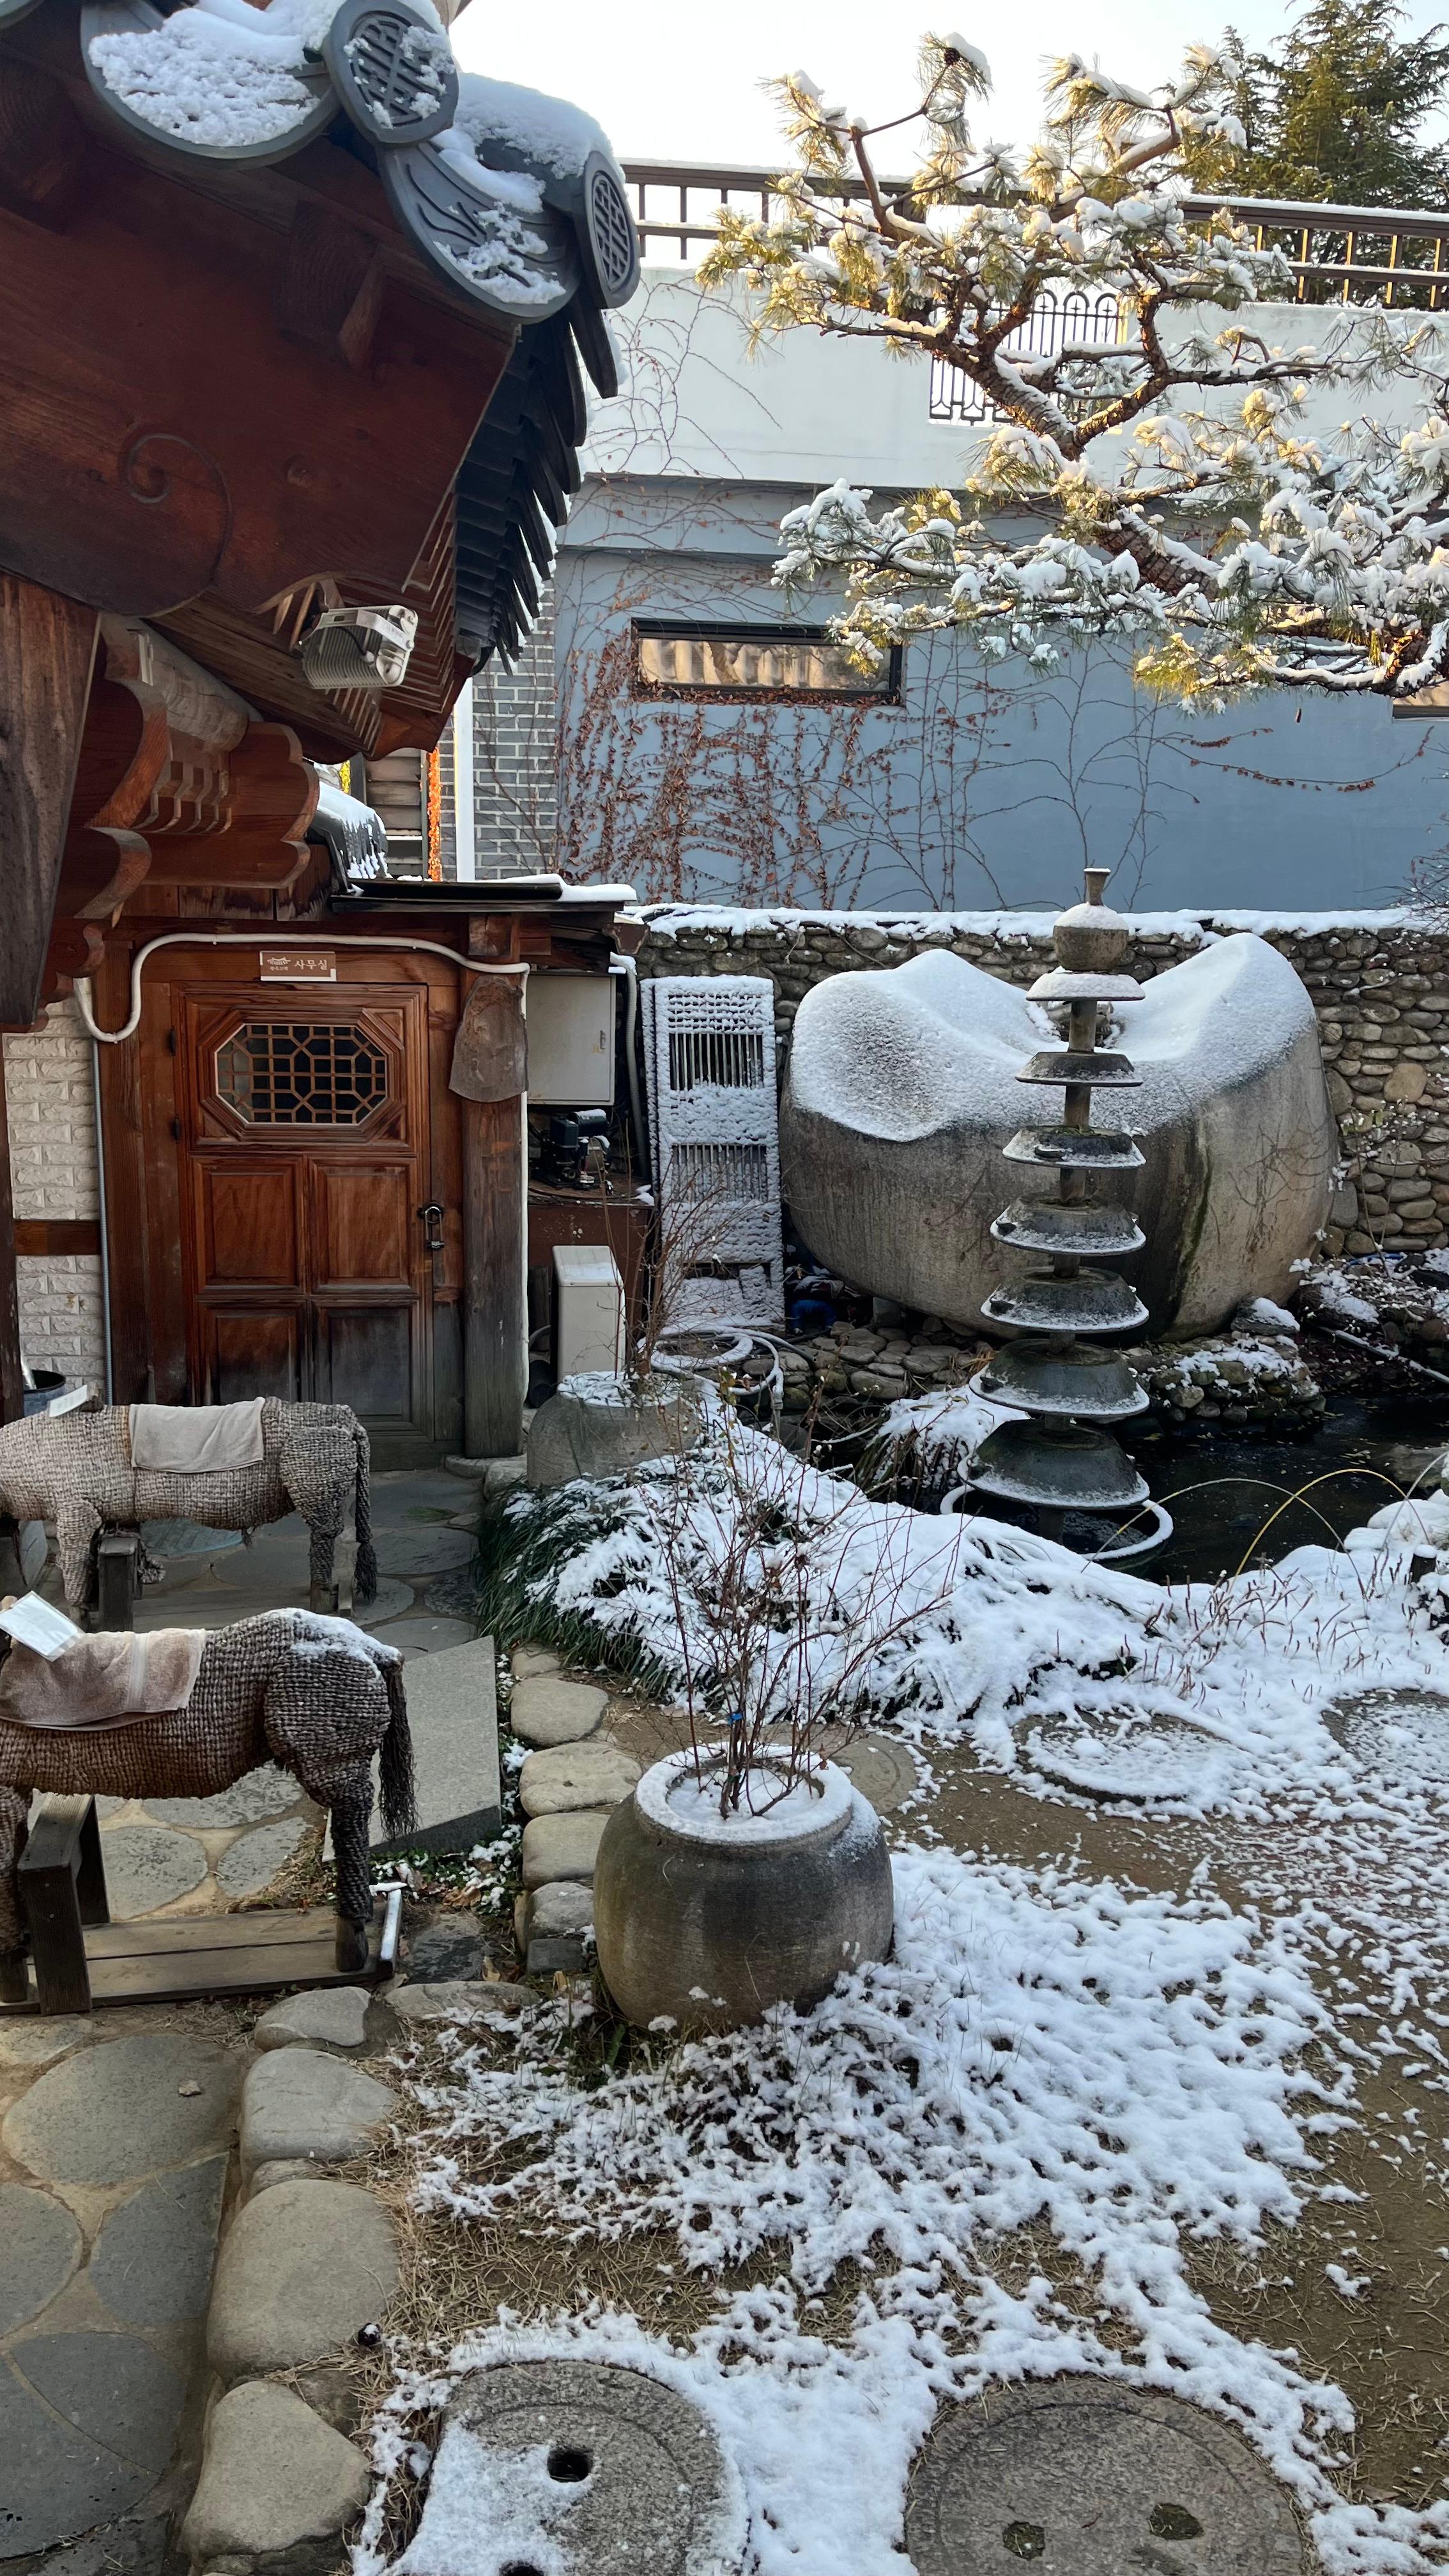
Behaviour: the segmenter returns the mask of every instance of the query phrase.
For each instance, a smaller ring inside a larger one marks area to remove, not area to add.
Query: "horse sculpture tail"
[[[376,1599],[378,1571],[370,1518],[370,1441],[365,1427],[354,1419],[353,1435],[356,1456],[354,1513],[357,1553],[354,1581],[354,1600],[357,1607],[366,1608]]]
[[[415,1830],[417,1821],[413,1749],[405,1695],[403,1658],[395,1655],[382,1670],[390,1709],[389,1723],[380,1748],[380,1799],[385,1832],[397,1839]]]

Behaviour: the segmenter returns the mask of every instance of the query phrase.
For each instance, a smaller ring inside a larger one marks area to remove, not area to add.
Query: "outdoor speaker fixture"
[[[333,608],[322,613],[302,644],[302,667],[311,686],[324,691],[366,690],[383,691],[399,686],[406,675],[419,621],[415,612],[402,605]]]

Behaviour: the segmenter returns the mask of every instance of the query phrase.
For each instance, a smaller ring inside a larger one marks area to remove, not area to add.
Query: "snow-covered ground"
[[[1343,1549],[1301,1548],[1279,1568],[1190,1595],[1093,1568],[1022,1534],[877,1506],[746,1434],[692,1486],[682,1523],[670,1471],[517,1504],[514,1522],[540,1598],[668,1665],[683,1621],[707,1659],[711,1571],[738,1542],[736,1516],[763,1496],[760,1581],[809,1565],[810,1655],[821,1696],[847,1671],[873,1724],[897,1728],[979,1794],[956,1806],[925,1796],[898,1823],[896,1948],[803,2017],[781,2010],[757,2031],[657,2048],[602,2083],[582,2084],[567,2029],[578,2002],[544,2000],[516,2031],[467,2026],[444,2049],[420,2040],[401,2076],[413,2103],[395,2170],[421,2220],[506,2246],[512,2230],[570,2247],[644,2244],[659,2286],[625,2307],[585,2294],[557,2313],[503,2314],[437,2346],[398,2341],[393,2385],[371,2434],[382,2481],[356,2556],[358,2576],[378,2576],[388,2480],[416,2476],[446,2387],[479,2360],[567,2347],[654,2370],[707,2409],[739,2478],[751,2576],[907,2576],[902,2517],[908,2467],[939,2406],[999,2381],[1093,2370],[1185,2397],[1235,2424],[1287,2485],[1326,2576],[1413,2576],[1449,2564],[1449,2428],[1425,2394],[1391,2495],[1360,2474],[1371,2437],[1322,2347],[1321,2309],[1363,2331],[1358,2400],[1389,2407],[1395,2343],[1420,2295],[1442,2316],[1449,1953],[1449,1657],[1444,1642],[1449,1506],[1440,1495],[1390,1505]],[[1115,1792],[1171,1739],[1159,1826],[1102,1865],[1113,1810],[1060,1784],[1068,1735],[1084,1782]],[[1396,2252],[1376,2181],[1404,2198],[1413,2262]],[[416,2543],[416,2576],[458,2576]],[[1278,2324],[1260,2334],[1235,2272]],[[689,2281],[694,2306],[671,2322],[671,2284]]]

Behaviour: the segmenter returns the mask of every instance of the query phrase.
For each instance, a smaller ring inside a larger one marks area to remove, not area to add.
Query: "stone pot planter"
[[[534,1416],[527,1440],[527,1482],[532,1489],[549,1488],[581,1478],[601,1478],[626,1472],[638,1464],[686,1451],[699,1434],[703,1411],[697,1387],[675,1375],[634,1380],[601,1372],[567,1377]]]
[[[777,2001],[807,2007],[821,1999],[842,1972],[888,1954],[894,1924],[890,1862],[879,1817],[842,1771],[827,1763],[783,1798],[766,1771],[755,1775],[754,1812],[721,1819],[706,1753],[702,1783],[688,1750],[655,1763],[611,1816],[600,1843],[594,1876],[594,1914],[599,1966],[619,2010],[638,2028],[665,2016],[685,2030],[725,2029],[756,2021]]]

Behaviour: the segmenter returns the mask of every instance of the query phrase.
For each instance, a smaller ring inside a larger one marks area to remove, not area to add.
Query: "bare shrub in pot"
[[[774,1441],[745,1430],[723,1405],[701,1450],[651,1488],[646,1509],[660,1585],[670,1603],[690,1744],[653,1767],[606,1827],[595,1868],[595,1921],[601,1970],[619,2008],[638,2026],[726,2027],[756,2019],[775,2002],[815,2003],[843,1970],[889,1952],[893,1918],[890,1864],[878,1817],[823,1748],[827,1730],[857,1721],[869,1669],[890,1639],[902,1639],[929,1606],[909,1565],[908,1517],[840,1512],[824,1527],[811,1507],[815,1470]],[[949,1591],[961,1541],[944,1534],[935,1604]]]

